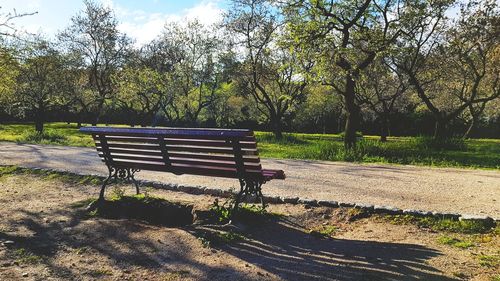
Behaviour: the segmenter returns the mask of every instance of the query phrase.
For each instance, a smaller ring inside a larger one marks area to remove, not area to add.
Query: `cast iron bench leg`
[[[111,166],[108,166],[108,170],[109,172],[108,176],[104,181],[101,187],[101,189],[99,197],[99,201],[103,201],[104,199],[105,190],[106,186],[110,183],[110,180],[114,180],[116,183],[120,179],[122,179],[128,182],[133,182],[135,186],[136,190],[136,194],[139,194],[140,192],[138,183],[135,179],[134,174],[139,171],[138,169],[124,168],[115,168]]]
[[[239,179],[240,183],[240,192],[236,195],[235,204],[233,208],[233,210],[237,210],[239,206],[239,205],[246,197],[250,195],[255,194],[256,198],[261,201],[262,207],[262,209],[266,207],[265,203],[261,189],[263,182],[258,180],[250,179]]]

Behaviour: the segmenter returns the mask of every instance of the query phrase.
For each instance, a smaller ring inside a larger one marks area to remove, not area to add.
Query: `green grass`
[[[494,268],[499,268],[500,266],[500,254],[496,255],[480,255],[478,256],[479,262],[480,265],[485,267]]]
[[[15,166],[0,166],[0,179],[2,176],[17,175],[34,175],[39,176],[45,179],[52,180],[60,180],[67,183],[87,185],[97,185],[101,184],[103,179],[102,177],[87,175],[79,175],[67,172],[63,172],[47,170],[38,170],[26,168]]]
[[[469,220],[462,220],[462,221],[443,218],[429,217],[420,217],[408,215],[387,215],[383,218],[393,224],[414,224],[418,226],[418,227],[431,229],[435,231],[444,231],[457,233],[470,234],[487,233],[491,233],[495,234],[498,228],[497,224],[492,227],[492,226],[487,223],[481,221]]]
[[[312,235],[317,237],[324,238],[333,237],[338,230],[339,229],[335,226],[331,225],[321,225],[323,226],[318,226],[314,228],[309,230],[308,233]]]
[[[347,161],[369,163],[383,163],[420,165],[444,167],[461,167],[495,169],[500,169],[500,139],[474,139],[463,142],[454,140],[447,142],[434,142],[428,138],[416,137],[389,137],[387,142],[383,143],[378,141],[379,136],[364,136],[355,150],[345,150],[342,141],[342,136],[338,134],[315,134],[285,133],[283,139],[277,141],[270,132],[256,132],[260,154],[263,158],[302,159],[336,161]],[[60,123],[49,123],[45,125],[46,133],[42,136],[36,134],[33,130],[33,124],[0,124],[0,141],[8,141],[26,143],[36,143],[60,145],[92,147],[94,145],[91,136],[79,132],[74,123],[68,124]]]
[[[466,249],[470,248],[474,246],[474,243],[470,241],[464,240],[457,238],[444,235],[444,236],[439,237],[438,242],[442,244],[451,246],[462,249]]]
[[[42,257],[35,254],[23,248],[19,248],[14,252],[16,259],[17,262],[23,264],[37,264],[43,261]]]

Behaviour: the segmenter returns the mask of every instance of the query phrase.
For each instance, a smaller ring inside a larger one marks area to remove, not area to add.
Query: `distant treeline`
[[[500,137],[500,15],[497,1],[412,1],[290,0],[282,1],[260,0],[233,0],[220,24],[207,27],[196,21],[181,23],[166,23],[162,34],[147,44],[138,46],[117,28],[118,23],[111,9],[96,2],[86,1],[84,10],[72,18],[66,29],[50,40],[41,35],[22,36],[14,32],[16,15],[0,10],[0,44],[0,121],[32,121],[37,131],[42,132],[44,122],[61,121],[92,124],[103,123],[142,126],[240,127],[272,131],[278,139],[284,131],[316,133],[345,133],[345,147],[355,146],[357,132],[380,135],[382,141],[391,135],[399,136],[430,135],[436,138],[453,137]]]

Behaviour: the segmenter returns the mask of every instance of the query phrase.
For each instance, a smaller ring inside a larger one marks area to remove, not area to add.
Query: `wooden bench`
[[[168,172],[178,175],[186,174],[239,179],[241,189],[236,197],[235,208],[247,196],[255,195],[261,202],[265,206],[261,188],[262,184],[273,179],[285,179],[285,173],[281,170],[262,169],[258,152],[255,136],[251,130],[241,129],[203,129],[169,128],[128,128],[106,127],[81,127],[80,132],[92,134],[99,156],[108,168],[109,173],[101,188],[99,200],[104,200],[105,187],[113,180],[123,179],[131,181],[135,184],[136,192],[139,193],[139,187],[134,177],[135,173],[141,170]]]

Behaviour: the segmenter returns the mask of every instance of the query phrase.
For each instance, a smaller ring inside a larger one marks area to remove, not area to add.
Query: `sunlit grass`
[[[255,132],[261,158],[301,159],[333,161],[345,161],[369,163],[383,163],[421,165],[445,167],[464,167],[477,168],[500,169],[500,139],[474,139],[465,141],[463,147],[459,146],[455,149],[435,149],[426,147],[428,141],[424,138],[406,137],[389,137],[387,143],[378,142],[379,136],[364,136],[355,151],[344,150],[341,134],[317,134],[285,133],[283,139],[277,141],[271,133],[265,132]],[[47,136],[40,138],[34,133],[32,124],[0,124],[0,141],[4,141],[90,147],[94,145],[90,135],[80,133],[75,123],[68,124],[60,122],[45,124]],[[99,124],[100,127],[106,124]]]

